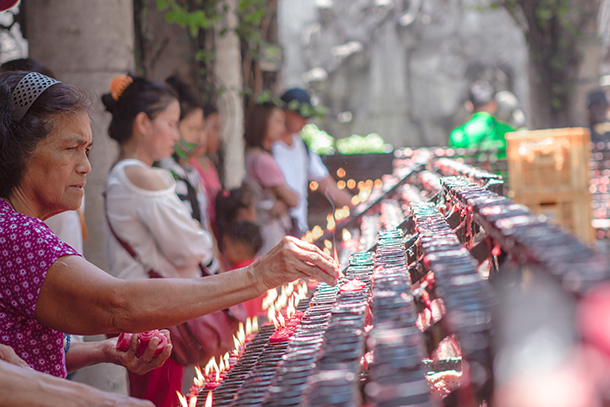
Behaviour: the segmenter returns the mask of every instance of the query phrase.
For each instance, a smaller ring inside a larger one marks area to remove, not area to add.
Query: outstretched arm
[[[285,237],[280,244],[248,267],[212,276],[196,279],[158,279],[124,280],[116,279],[80,257],[66,256],[59,259],[49,269],[36,304],[35,318],[42,324],[62,332],[87,335],[124,332],[139,332],[172,326],[262,295],[268,289],[301,278],[309,278],[335,285],[338,272],[334,260],[316,247],[291,237]]]

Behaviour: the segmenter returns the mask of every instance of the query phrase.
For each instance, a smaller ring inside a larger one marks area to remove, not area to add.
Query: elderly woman
[[[90,263],[52,234],[42,220],[66,210],[74,210],[80,206],[87,175],[91,169],[88,158],[92,137],[88,111],[91,101],[74,86],[54,81],[38,73],[0,73],[0,136],[0,343],[10,345],[33,369],[59,377],[66,377],[67,370],[100,361],[120,363],[135,371],[144,372],[160,365],[170,354],[171,346],[167,346],[159,356],[152,357],[160,340],[153,338],[145,352],[139,358],[130,352],[117,352],[113,346],[91,344],[92,354],[72,348],[65,352],[62,333],[93,335],[106,333],[137,332],[176,325],[199,316],[257,297],[270,288],[304,276],[334,284],[337,272],[334,262],[314,247],[293,239],[286,239],[266,256],[247,268],[200,279],[117,279]],[[174,143],[165,139],[164,146],[170,154]],[[176,123],[167,123],[173,135]]]

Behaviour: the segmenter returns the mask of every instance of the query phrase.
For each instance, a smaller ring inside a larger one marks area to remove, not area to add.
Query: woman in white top
[[[200,277],[199,264],[205,265],[213,259],[212,238],[190,214],[175,193],[175,182],[168,170],[152,168],[152,163],[170,156],[179,137],[177,128],[180,116],[180,108],[174,93],[164,84],[123,75],[113,81],[112,92],[101,97],[107,110],[113,114],[108,135],[119,143],[120,156],[108,176],[105,192],[107,212],[107,232],[106,254],[112,275],[128,279],[146,279],[151,269],[163,277]],[[250,298],[249,288],[244,283],[242,274],[254,275],[264,285],[270,287],[284,282],[282,274],[289,274],[289,281],[297,278],[295,274],[316,276],[333,284],[336,270],[331,259],[312,246],[293,239],[286,239],[276,248],[249,267],[198,280],[207,284],[209,296],[203,302],[217,304],[219,308],[211,307],[210,311],[226,308]],[[170,358],[163,367],[163,372],[152,371],[143,381],[130,375],[131,395],[152,400],[158,406],[174,406],[176,401],[176,390],[180,390],[182,367]],[[118,239],[131,247],[138,258],[133,257]],[[193,301],[191,307],[204,306]]]

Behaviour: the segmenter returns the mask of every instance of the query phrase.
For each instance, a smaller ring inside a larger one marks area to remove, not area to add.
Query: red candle
[[[352,292],[361,291],[365,289],[366,285],[367,284],[356,279],[354,279],[341,286],[340,289],[341,292]]]

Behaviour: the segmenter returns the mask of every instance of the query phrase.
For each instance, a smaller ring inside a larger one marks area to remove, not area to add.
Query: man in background
[[[281,140],[272,145],[272,152],[286,180],[288,186],[299,194],[299,204],[291,210],[290,214],[293,220],[293,226],[297,227],[293,234],[299,237],[309,229],[307,224],[309,182],[314,181],[318,182],[319,186],[317,190],[331,200],[336,207],[351,206],[351,194],[345,190],[340,190],[322,162],[320,156],[314,152],[309,150],[299,135],[304,126],[308,123],[310,118],[315,115],[315,110],[306,91],[300,88],[291,88],[280,97],[284,104],[284,110],[286,118],[286,130]]]
[[[610,142],[610,123],[608,120],[607,115],[609,104],[605,92],[600,90],[596,90],[589,93],[587,97],[587,107],[589,119],[589,125],[591,133],[591,143],[606,142]]]
[[[476,149],[484,151],[493,150],[504,152],[506,148],[505,134],[516,130],[513,127],[506,123],[497,120],[494,116],[498,108],[498,105],[494,98],[495,94],[493,86],[485,81],[476,81],[471,87],[469,93],[469,98],[466,104],[467,110],[473,114],[470,120],[452,131],[449,138],[449,147],[469,149]]]

